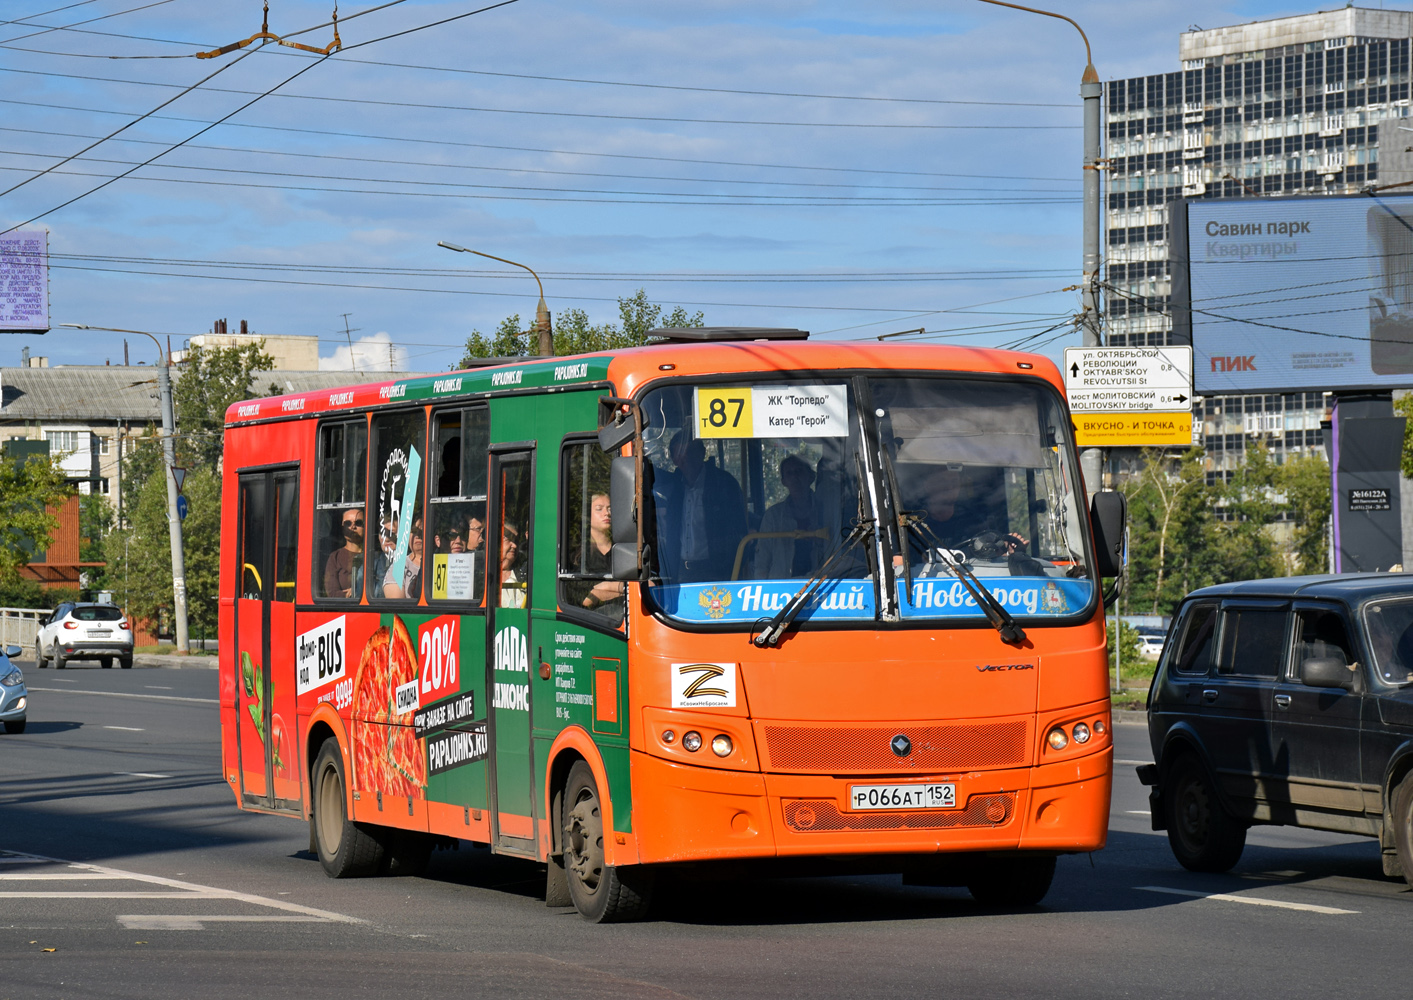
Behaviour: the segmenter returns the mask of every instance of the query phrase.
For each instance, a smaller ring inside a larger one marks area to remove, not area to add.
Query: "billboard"
[[[0,332],[46,332],[50,328],[48,284],[47,230],[18,230],[0,235]]]
[[[1193,351],[1193,388],[1198,395],[1413,387],[1413,195],[1200,200],[1174,204],[1172,218],[1174,335],[1181,342],[1190,334]]]

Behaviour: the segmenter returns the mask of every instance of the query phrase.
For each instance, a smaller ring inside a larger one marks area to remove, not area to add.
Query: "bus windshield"
[[[1040,621],[1080,613],[1093,599],[1094,583],[1086,559],[1077,476],[1059,398],[1036,383],[949,377],[843,377],[677,385],[651,390],[644,396],[645,549],[650,581],[645,591],[660,612],[687,623],[749,626],[775,614],[834,555],[828,578],[795,620],[802,622],[984,618],[952,564],[960,561],[1017,619]],[[845,541],[860,523],[870,529],[851,544]]]

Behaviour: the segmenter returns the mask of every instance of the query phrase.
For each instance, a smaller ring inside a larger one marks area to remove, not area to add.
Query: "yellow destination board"
[[[1115,412],[1111,413],[1083,413],[1071,414],[1076,433],[1076,444],[1080,447],[1132,447],[1187,446],[1192,442],[1192,416],[1190,412]]]

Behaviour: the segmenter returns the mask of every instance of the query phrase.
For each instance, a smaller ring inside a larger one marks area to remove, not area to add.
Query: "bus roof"
[[[1038,376],[1049,381],[1063,394],[1063,381],[1053,361],[1041,355],[994,349],[927,344],[891,344],[854,342],[752,341],[696,344],[673,342],[592,354],[549,358],[529,357],[517,363],[254,399],[230,405],[225,416],[227,426],[320,413],[359,410],[395,402],[428,401],[478,394],[550,389],[611,382],[621,395],[631,395],[645,383],[659,377],[706,376],[749,372],[856,370],[946,371]]]

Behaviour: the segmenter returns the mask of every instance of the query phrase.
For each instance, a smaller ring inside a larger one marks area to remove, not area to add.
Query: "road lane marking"
[[[0,881],[45,881],[68,880],[83,881],[106,880],[129,880],[128,876],[113,874],[82,874],[66,872],[40,873],[0,873]]]
[[[103,729],[123,731],[144,732],[145,728],[107,725]]]
[[[142,694],[138,693],[98,691],[79,689],[54,689],[31,686],[27,690],[55,693],[72,693],[112,697],[210,704],[219,704],[219,699],[211,698],[198,698],[179,696]]]
[[[170,690],[174,689],[170,686],[154,685],[144,685],[144,687],[149,689],[164,690]]]
[[[117,916],[117,920],[127,930],[185,930],[200,931],[206,929],[204,924],[213,922],[226,923],[327,923],[323,918],[308,916],[278,915],[205,915],[126,914]]]
[[[109,867],[11,851],[0,852],[0,862],[12,863],[14,859],[28,859],[33,863],[48,863],[65,866],[72,871],[114,876],[175,891],[124,892],[116,893],[87,892],[67,893],[16,892],[0,891],[0,901],[10,898],[151,898],[218,899],[240,902],[310,918],[316,921],[359,924],[367,922],[357,917],[254,894],[209,886]],[[200,919],[200,915],[192,915],[193,919]]]
[[[129,776],[152,779],[169,779],[174,777],[173,775],[156,773],[134,772],[112,772],[116,776]]]
[[[1357,915],[1360,911],[1308,904],[1221,893],[1210,893],[1198,891],[1156,886],[1133,887],[1138,890],[1195,898],[1262,906],[1332,915]]]
[[[1116,759],[1112,762],[1116,765],[1142,766],[1153,763],[1150,761],[1135,760],[1123,759]]]
[[[1126,814],[1135,815],[1151,816],[1151,810],[1143,809],[1145,810],[1125,810]]]

